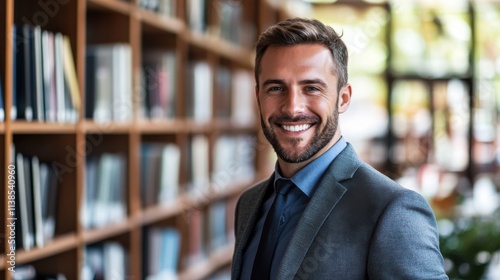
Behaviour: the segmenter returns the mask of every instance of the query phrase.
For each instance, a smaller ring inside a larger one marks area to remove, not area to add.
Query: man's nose
[[[305,96],[301,93],[299,89],[293,87],[292,86],[284,96],[283,98],[284,98],[282,105],[281,111],[290,115],[293,116],[304,112],[306,105],[306,101]]]

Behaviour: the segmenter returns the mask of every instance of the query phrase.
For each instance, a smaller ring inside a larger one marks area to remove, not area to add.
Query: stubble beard
[[[338,119],[339,115],[338,110],[338,106],[336,106],[333,115],[328,117],[324,128],[320,130],[320,128],[317,124],[314,126],[315,132],[309,143],[303,151],[297,150],[285,149],[277,139],[272,126],[266,126],[261,114],[261,125],[265,136],[275,151],[278,157],[287,162],[292,163],[298,163],[306,161],[312,157],[328,144],[334,136],[338,127]],[[301,117],[281,116],[279,119],[283,121],[295,121],[311,119],[312,118],[317,119],[317,117]],[[305,139],[299,138],[295,138],[288,140],[293,147],[297,147]],[[274,123],[277,118],[270,118],[269,123]]]

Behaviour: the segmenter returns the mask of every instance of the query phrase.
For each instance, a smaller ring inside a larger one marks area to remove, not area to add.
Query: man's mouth
[[[308,129],[313,125],[309,124],[302,124],[300,125],[281,125],[281,129],[282,128],[287,131],[292,132],[299,132],[304,131]]]

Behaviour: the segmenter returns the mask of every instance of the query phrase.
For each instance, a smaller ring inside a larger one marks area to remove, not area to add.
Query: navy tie
[[[269,211],[266,219],[264,225],[258,249],[255,258],[252,273],[252,279],[261,280],[270,279],[270,272],[278,235],[278,230],[280,219],[286,203],[286,196],[293,184],[292,181],[280,179],[277,182],[277,192],[272,205]]]

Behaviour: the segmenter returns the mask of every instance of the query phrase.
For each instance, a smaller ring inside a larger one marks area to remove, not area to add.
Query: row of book
[[[87,246],[86,246],[84,251],[83,266],[80,275],[80,279],[84,280],[105,279],[127,279],[127,255],[123,246],[117,242],[110,241]]]
[[[184,192],[205,192],[213,188],[219,190],[230,187],[235,184],[249,183],[255,175],[254,159],[256,154],[255,137],[248,135],[222,135],[215,140],[213,152],[212,170],[208,169],[210,165],[209,154],[210,150],[208,137],[202,135],[193,135],[187,148],[188,158],[186,165],[189,181],[185,186]],[[169,202],[176,198],[181,192],[181,185],[179,181],[181,160],[181,152],[179,147],[172,143],[144,143],[141,147],[141,200],[143,207],[148,207]]]
[[[214,99],[218,102],[214,103],[215,117],[220,118],[229,119],[233,122],[242,125],[250,125],[255,123],[256,119],[256,109],[254,89],[255,85],[254,78],[250,72],[242,69],[232,70],[224,66],[217,67],[215,81],[217,90],[214,93]]]
[[[101,45],[87,45],[86,56],[85,107],[85,117],[96,122],[128,122],[132,120],[133,115],[131,71],[132,65],[132,57],[130,44],[103,44]]]
[[[234,214],[234,198],[232,202],[225,200],[220,200],[211,204],[204,209],[191,209],[189,213],[185,213],[186,232],[183,236],[178,228],[170,226],[154,225],[148,226],[143,229],[143,249],[142,253],[143,265],[143,279],[151,280],[164,279],[177,279],[180,267],[187,267],[195,265],[204,260],[210,255],[227,246],[233,242]],[[129,260],[128,251],[120,242],[111,240],[85,246],[83,253],[83,261],[79,279],[125,279],[129,273],[127,269]],[[35,266],[29,264],[18,267],[12,279],[66,279],[63,275],[55,271],[49,275],[37,275]],[[181,256],[181,244],[186,244],[189,250]]]
[[[40,26],[20,25],[14,25],[13,40],[13,49],[14,53],[13,60],[13,91],[11,113],[11,119],[23,119],[27,121],[66,122],[77,122],[80,106],[80,94],[70,42],[68,37],[60,33],[54,33],[44,30]]]
[[[126,174],[128,174],[126,168],[127,164],[124,154],[105,153],[99,156],[88,156],[86,162],[86,169],[83,199],[81,214],[81,221],[84,228],[99,228],[124,219],[127,214],[126,191]]]
[[[177,87],[176,86],[176,54],[171,50],[149,50],[143,53],[142,80],[140,114],[141,118],[155,120],[175,117]]]
[[[256,111],[254,89],[255,88],[253,78],[250,72],[243,70],[236,70],[232,71],[228,68],[223,66],[219,67],[215,71],[215,77],[212,69],[206,61],[193,61],[188,65],[187,74],[186,99],[186,116],[196,121],[203,122],[210,121],[213,115],[218,118],[230,119],[231,121],[240,125],[250,125],[255,123],[256,119]],[[213,90],[213,81],[216,85],[215,93]]]
[[[143,207],[147,207],[168,202],[176,198],[179,191],[180,154],[180,150],[178,146],[174,144],[150,143],[146,143],[141,146],[141,195]]]
[[[54,238],[56,225],[56,220],[58,193],[58,184],[57,177],[49,162],[40,161],[37,156],[31,156],[20,153],[15,153],[15,159],[17,170],[16,174],[15,205],[15,211],[18,225],[16,228],[16,248],[28,250],[35,247],[41,247]]]
[[[15,266],[15,272],[11,272],[11,278],[9,279],[16,280],[65,280],[67,279],[65,275],[61,273],[43,273],[37,272],[37,269],[32,265],[23,265],[19,266]]]
[[[185,257],[184,262],[187,266],[191,266],[205,259],[211,254],[224,247],[232,242],[234,213],[233,205],[225,200],[219,200],[209,205],[205,211],[198,209],[192,209],[185,214],[186,221],[188,226],[188,253]]]
[[[178,0],[139,0],[139,5],[143,8],[157,13],[161,15],[173,17],[176,15],[177,1]]]

